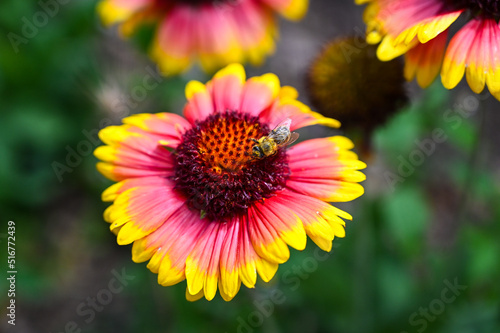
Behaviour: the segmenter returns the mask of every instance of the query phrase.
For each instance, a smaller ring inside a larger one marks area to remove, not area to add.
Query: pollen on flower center
[[[233,111],[227,111],[214,114],[184,134],[182,143],[177,147],[175,175],[176,189],[184,194],[190,207],[200,211],[201,216],[205,216],[211,220],[222,221],[244,211],[254,202],[272,196],[277,191],[283,189],[289,172],[286,154],[285,150],[279,150],[275,155],[259,160],[252,159],[250,152],[255,143],[250,139],[257,139],[269,132],[267,126],[261,124],[257,117],[253,117]]]
[[[251,160],[250,151],[255,143],[250,139],[255,138],[259,138],[267,133],[262,131],[261,125],[256,121],[240,119],[234,114],[230,114],[226,113],[225,116],[220,114],[216,117],[212,117],[209,122],[205,122],[199,133],[197,144],[197,149],[206,166],[211,168],[213,172],[221,174],[223,172],[238,173]]]

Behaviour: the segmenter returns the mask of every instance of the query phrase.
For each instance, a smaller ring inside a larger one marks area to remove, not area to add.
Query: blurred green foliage
[[[484,96],[480,106],[485,109],[457,119],[455,103],[462,96],[450,94],[437,83],[419,96],[374,135],[375,159],[369,162],[367,193],[353,203],[338,205],[353,213],[354,222],[347,222],[347,238],[335,240],[332,254],[323,254],[311,241],[304,252],[292,251],[291,259],[281,266],[275,278],[268,284],[260,283],[254,291],[243,288],[232,302],[226,303],[218,297],[210,303],[204,300],[193,303],[185,301],[185,283],[166,288],[160,286],[145,264],[133,264],[129,246],[119,247],[101,216],[106,206],[100,200],[101,191],[111,184],[95,171],[96,159],[83,148],[97,146],[85,133],[94,135],[104,122],[116,123],[127,113],[169,111],[178,113],[183,103],[183,91],[186,80],[182,78],[164,79],[140,104],[117,116],[106,107],[109,93],[112,103],[142,83],[147,66],[155,67],[138,50],[116,41],[113,32],[103,31],[95,14],[95,1],[71,1],[59,8],[59,12],[16,52],[6,36],[10,32],[21,34],[23,16],[29,19],[41,8],[36,1],[3,0],[0,6],[0,24],[3,32],[0,44],[0,206],[2,220],[0,262],[6,263],[6,221],[16,221],[16,235],[18,327],[24,332],[62,332],[74,323],[81,332],[292,332],[499,332],[500,298],[499,232],[500,202],[498,165],[492,165],[498,133],[483,134],[489,122],[480,119],[498,110],[498,103]],[[408,160],[419,147],[415,141],[431,137],[434,129],[442,129],[447,138],[406,177],[397,173],[402,159]],[[86,302],[108,288],[114,272],[123,271],[133,277],[100,311],[81,313],[91,308]],[[454,280],[466,287],[451,302],[442,301],[443,293]],[[120,51],[134,54],[135,69],[129,66],[130,59],[117,58],[111,51],[117,44]],[[68,153],[79,149],[85,152],[68,167]],[[2,283],[0,289],[2,310],[7,305],[7,285]],[[59,176],[54,161],[68,168]],[[401,177],[396,183],[388,181],[387,174]],[[4,314],[0,328],[7,327]],[[430,307],[429,317],[423,314]]]

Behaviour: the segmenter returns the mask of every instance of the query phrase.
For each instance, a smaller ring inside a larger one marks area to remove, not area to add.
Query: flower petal
[[[99,134],[100,139],[108,146],[100,146],[94,151],[94,155],[103,161],[97,164],[98,170],[109,179],[117,181],[129,178],[159,175],[168,176],[172,175],[173,169],[173,161],[171,153],[165,148],[158,143],[161,139],[172,140],[177,140],[174,132],[172,135],[164,134],[158,134],[144,130],[136,126],[126,125],[119,126],[110,126],[101,130]]]
[[[383,23],[377,16],[380,8],[379,7],[378,0],[377,2],[370,0],[355,0],[356,4],[368,3],[367,7],[363,13],[363,20],[366,24],[366,39],[367,43],[374,45],[380,43],[380,42],[385,34],[385,30],[383,28]]]
[[[448,29],[452,23],[454,23],[458,18],[465,10],[459,10],[437,15],[434,17],[425,20],[419,23],[418,34],[418,40],[422,43],[426,43],[430,41]]]
[[[217,72],[216,74],[207,86],[213,98],[214,105],[216,112],[221,112],[229,110],[239,110],[240,103],[242,96],[243,85],[245,84],[246,76],[244,68],[241,64],[232,64]]]
[[[487,83],[490,93],[496,98],[500,101],[500,21],[496,28],[492,28],[491,33],[491,38],[489,42],[486,46],[487,50],[484,51],[489,53],[489,58],[490,62],[489,66],[489,70],[487,74]]]
[[[236,34],[238,42],[244,54],[241,56],[254,65],[261,65],[266,57],[274,52],[275,48],[275,44],[274,40],[277,35],[277,27],[275,15],[269,9],[258,2],[254,1],[239,1],[239,5],[231,7],[232,13],[233,29]]]
[[[141,262],[150,260],[147,266],[152,272],[158,274],[158,283],[164,286],[173,285],[185,279],[185,263],[187,258],[199,236],[206,227],[206,221],[200,220],[199,213],[190,211],[185,205],[177,210],[163,225],[149,235],[134,242],[132,250],[132,259],[136,262]]]
[[[269,282],[275,274],[278,268],[278,264],[270,262],[258,255],[254,248],[250,238],[249,225],[249,219],[247,215],[241,217],[240,229],[239,250],[238,261],[240,280],[249,288],[254,288],[255,286],[258,273],[265,282]]]
[[[286,243],[280,236],[280,232],[270,223],[256,207],[250,207],[248,212],[249,220],[249,229],[250,239],[257,254],[272,263],[283,263],[287,261],[290,255],[290,252]]]
[[[144,187],[157,186],[164,183],[164,177],[151,176],[153,177],[147,177],[129,178],[122,181],[116,183],[107,188],[102,194],[102,200],[105,202],[111,202],[117,199],[120,194],[132,188],[140,187]]]
[[[423,88],[427,88],[435,79],[439,75],[445,51],[448,33],[444,32],[425,44],[419,44],[407,52],[405,60],[405,78],[409,81],[416,77],[419,85]]]
[[[195,295],[191,295],[188,288],[186,288],[186,292],[185,295],[187,300],[191,302],[197,301],[197,300],[201,299],[204,295],[203,289]]]
[[[282,204],[277,197],[273,197],[266,200],[262,203],[256,203],[255,208],[260,211],[262,220],[266,220],[266,224],[273,227],[278,233],[280,238],[290,246],[298,250],[304,250],[306,245],[307,237],[302,223],[298,217],[290,211],[289,207]]]
[[[237,38],[236,31],[232,18],[233,11],[240,7],[242,3],[235,3],[233,8],[228,8],[225,6],[217,6],[209,5],[196,7],[192,10],[196,13],[190,23],[195,28],[195,35],[190,37],[196,40],[196,51],[199,57],[200,63],[203,69],[208,72],[212,72],[223,66],[233,62],[240,62],[244,59],[241,47]]]
[[[464,10],[453,10],[441,1],[433,0],[401,0],[399,1],[383,1],[377,2],[376,10],[376,14],[369,15],[366,19],[369,26],[372,30],[376,30],[378,36],[386,35],[383,39],[377,51],[378,58],[383,61],[389,61],[407,52],[419,43],[426,43],[435,38],[449,27],[462,14]]]
[[[97,5],[97,10],[102,20],[105,25],[110,25],[118,22],[122,22],[126,20],[139,10],[149,5],[152,2],[149,0],[104,0]]]
[[[307,195],[326,201],[334,202],[337,201],[350,201],[362,195],[364,191],[362,186],[356,183],[364,180],[366,176],[357,170],[365,168],[365,164],[357,159],[357,155],[348,150],[354,146],[348,138],[338,136],[334,137],[308,140],[294,146],[289,149],[289,165],[291,174],[287,182],[286,186],[300,193]]]
[[[415,39],[409,43],[396,43],[395,38],[387,34],[382,40],[380,44],[377,49],[377,57],[382,61],[389,61],[402,55],[418,44],[418,41]]]
[[[291,210],[300,218],[307,234],[323,251],[330,251],[332,246],[332,240],[336,237],[345,237],[345,232],[344,228],[345,223],[340,217],[351,220],[353,219],[350,215],[338,209],[323,201],[307,196],[287,190],[284,190],[277,199],[280,202]]]
[[[410,44],[417,36],[420,43],[426,43],[435,38],[440,34],[449,28],[450,25],[457,20],[460,15],[465,11],[463,10],[444,13],[440,13],[419,22],[413,26],[403,31],[395,38],[394,43],[397,44],[401,43]]]
[[[305,15],[307,11],[309,0],[263,0],[261,1],[267,4],[277,11],[286,18],[290,20],[294,20],[294,21],[302,19]]]
[[[157,135],[162,140],[168,141],[171,145],[176,146],[182,141],[182,135],[193,126],[183,117],[172,113],[165,113],[149,114],[143,113],[145,114],[135,114],[123,119],[123,123],[136,126],[149,133]]]
[[[185,117],[190,123],[194,125],[198,121],[202,121],[211,114],[215,111],[213,102],[211,94],[208,91],[205,85],[198,81],[191,81],[187,84],[185,93],[188,101],[185,107],[183,112]]]
[[[228,231],[221,250],[220,263],[220,271],[219,290],[225,301],[231,300],[237,293],[241,285],[241,281],[239,278],[238,253],[241,247],[240,242],[240,217],[236,217],[227,224]]]
[[[445,55],[441,72],[441,76],[442,82],[445,88],[450,89],[454,88],[461,80],[465,72],[468,57],[471,49],[470,47],[473,43],[476,36],[477,30],[481,23],[479,20],[472,20],[457,32],[451,40],[447,49]]]
[[[189,294],[195,295],[203,288],[206,300],[212,300],[215,296],[217,289],[220,272],[220,257],[222,246],[225,240],[228,229],[227,224],[217,223],[209,223],[199,238],[193,250],[188,257],[186,261],[186,277]]]
[[[122,245],[128,244],[149,234],[160,227],[173,213],[183,205],[185,200],[173,191],[175,184],[171,181],[165,178],[159,177],[151,177],[147,179],[128,180],[123,181],[121,186],[108,189],[108,196],[111,191],[115,192],[117,196],[113,204],[105,212],[105,220],[111,224],[110,228],[114,229],[121,226],[117,239],[118,244]]]
[[[490,91],[500,101],[500,28],[493,19],[481,18],[476,18],[463,27],[451,40],[445,56],[441,73],[443,85],[448,89],[454,88],[461,80],[465,72],[469,86],[474,92],[479,93],[484,89],[484,85],[487,84]]]
[[[158,29],[153,41],[150,52],[151,57],[158,63],[160,69],[164,75],[175,75],[189,68],[191,64],[191,59],[196,49],[196,39],[193,38],[194,32],[193,24],[197,19],[196,12],[189,6],[175,6],[168,12],[168,16],[164,18]]]
[[[466,74],[467,81],[472,90],[476,93],[482,92],[487,82],[490,91],[495,92],[495,87],[500,88],[500,57],[498,54],[500,51],[500,29],[494,19],[483,19],[477,29],[473,45],[471,45],[467,61]]]
[[[264,110],[269,107],[276,97],[277,97],[280,90],[280,82],[278,77],[274,74],[269,73],[258,77],[251,77],[246,83],[243,89],[241,103],[239,110],[246,113],[256,116],[260,114]]]
[[[314,125],[322,125],[336,128],[340,127],[340,122],[334,119],[325,117],[317,112],[313,112],[308,106],[296,100],[298,94],[295,89],[287,86],[281,88],[273,104],[269,107],[261,112],[259,116],[262,122],[267,123],[270,128],[274,128],[284,120],[289,117],[292,122],[290,128],[292,131],[303,127]]]
[[[395,37],[412,28],[428,21],[440,20],[442,16],[450,13],[449,7],[440,0],[399,0],[397,1],[389,0],[376,1],[379,6],[379,10],[377,14],[377,18],[384,23],[383,27],[389,35]],[[433,28],[432,23],[428,28]],[[413,40],[414,35],[408,40]],[[435,30],[429,32],[434,34]]]

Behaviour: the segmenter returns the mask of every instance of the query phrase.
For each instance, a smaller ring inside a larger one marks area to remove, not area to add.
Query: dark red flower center
[[[269,133],[269,128],[259,122],[258,118],[233,111],[227,111],[212,115],[185,133],[181,144],[177,147],[175,173],[176,189],[185,196],[190,208],[199,210],[201,216],[215,221],[225,221],[238,213],[244,213],[252,203],[272,196],[278,191],[283,189],[289,173],[287,157],[285,149],[279,149],[276,154],[262,159],[252,158],[251,153],[252,148],[255,144],[251,139],[257,139]]]
[[[474,13],[481,13],[496,18],[500,18],[500,0],[446,0],[458,8],[466,8],[470,9]]]

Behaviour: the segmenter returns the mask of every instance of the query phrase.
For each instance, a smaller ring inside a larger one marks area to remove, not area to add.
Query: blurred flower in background
[[[326,116],[335,118],[341,121],[344,128],[350,130],[357,130],[361,132],[363,153],[369,154],[370,137],[373,130],[386,122],[388,118],[406,104],[407,98],[402,62],[397,59],[386,62],[379,61],[376,56],[376,47],[367,44],[358,37],[337,38],[326,45],[324,49],[311,64],[308,75],[308,90],[311,101],[320,113]]]
[[[421,87],[428,87],[440,72],[443,85],[448,89],[454,88],[465,75],[470,88],[476,93],[481,93],[486,85],[493,96],[500,100],[500,24],[500,2],[491,0],[462,0],[458,1],[438,0],[355,0],[356,4],[369,3],[365,11],[364,19],[367,25],[367,42],[374,44],[380,43],[377,53],[379,59],[386,61],[405,54],[406,62],[405,75],[408,80],[415,78]],[[449,27],[462,15],[469,21],[453,36],[448,44]]]
[[[262,63],[266,57],[274,51],[275,46],[274,41],[277,35],[276,12],[290,20],[298,20],[306,14],[309,0],[146,0],[104,0],[98,5],[98,10],[104,23],[108,25],[119,23],[121,33],[125,36],[132,34],[142,25],[149,22],[157,26],[150,50],[151,57],[159,64],[161,70],[166,74],[176,74],[188,69],[197,60],[205,71],[212,72],[232,62],[250,62],[257,65]]]
[[[103,214],[121,245],[133,243],[132,254],[134,262],[149,261],[148,268],[158,275],[158,283],[167,287],[187,279],[187,300],[213,299],[218,289],[224,300],[229,301],[236,295],[242,283],[251,289],[256,285],[257,272],[266,283],[275,275],[279,264],[287,261],[290,256],[289,246],[302,251],[306,247],[307,234],[322,250],[331,251],[333,237],[344,237],[344,219],[352,219],[349,214],[327,203],[351,201],[364,193],[360,183],[366,177],[358,170],[366,167],[350,149],[354,146],[349,139],[339,136],[307,140],[286,150],[282,148],[270,156],[255,159],[251,154],[256,139],[266,135],[286,118],[291,120],[290,131],[315,124],[338,127],[338,122],[314,112],[296,99],[298,94],[294,88],[280,85],[278,77],[272,73],[247,79],[243,66],[234,63],[221,70],[206,85],[192,80],[186,87],[187,104],[184,109],[184,118],[173,113],[139,114],[123,119],[124,125],[107,127],[100,132],[100,137],[106,145],[96,149],[95,154],[102,161],[97,166],[100,172],[110,179],[118,182],[103,192],[103,200],[114,202]]]

